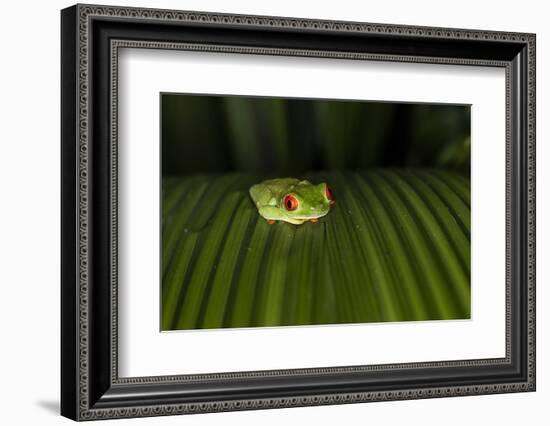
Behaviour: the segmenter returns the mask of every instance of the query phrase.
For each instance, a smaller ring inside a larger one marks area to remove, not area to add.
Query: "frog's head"
[[[331,206],[334,202],[331,187],[326,183],[322,183],[314,185],[307,181],[302,181],[290,188],[288,192],[282,196],[282,208],[288,218],[298,220],[305,220],[316,219],[325,216],[329,211]]]

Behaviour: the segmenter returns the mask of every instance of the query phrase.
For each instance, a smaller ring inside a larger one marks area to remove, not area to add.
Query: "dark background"
[[[271,173],[302,173],[306,171],[357,169],[376,167],[432,167],[450,169],[469,175],[470,165],[470,106],[459,105],[425,104],[255,97],[169,94],[161,94],[162,176],[192,175],[198,173],[254,172]]]

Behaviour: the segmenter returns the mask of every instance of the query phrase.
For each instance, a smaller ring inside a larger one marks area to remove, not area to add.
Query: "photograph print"
[[[328,325],[471,319],[470,259],[470,105],[407,103],[356,100],[262,97],[228,95],[160,93],[161,152],[161,331],[208,329]]]

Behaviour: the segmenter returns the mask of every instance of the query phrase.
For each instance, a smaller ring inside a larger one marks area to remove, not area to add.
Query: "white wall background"
[[[31,1],[11,2],[2,5],[0,83],[0,340],[0,417],[3,425],[26,424],[70,424],[67,419],[59,417],[59,237],[60,233],[59,94],[59,10],[73,3],[65,1],[53,0],[46,2]],[[548,77],[550,73],[550,30],[545,2],[539,0],[509,1],[471,1],[445,2],[428,0],[372,2],[355,1],[275,0],[264,1],[242,0],[147,0],[103,0],[104,4],[332,19],[435,26],[537,32],[537,76],[538,142],[537,157],[538,333],[538,389],[536,393],[347,405],[173,417],[109,421],[101,424],[151,424],[226,425],[335,424],[371,423],[391,425],[406,422],[410,425],[472,425],[481,421],[499,425],[544,424],[550,398],[550,314],[550,294],[546,286],[550,277],[550,237],[548,219],[550,215],[550,168],[545,165],[550,159],[548,141],[550,126],[545,118],[550,114]]]

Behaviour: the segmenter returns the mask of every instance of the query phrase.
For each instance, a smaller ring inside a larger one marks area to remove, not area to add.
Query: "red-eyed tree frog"
[[[306,180],[301,180],[294,178],[278,178],[264,181],[251,187],[249,193],[257,208],[260,215],[267,220],[270,225],[278,221],[284,221],[292,224],[299,225],[307,221],[318,222],[321,217],[326,216],[334,203],[333,194],[330,186],[326,183],[313,184]]]

